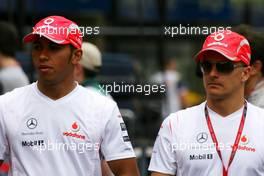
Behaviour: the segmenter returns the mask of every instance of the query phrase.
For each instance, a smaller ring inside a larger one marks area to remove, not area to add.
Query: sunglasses
[[[235,68],[244,67],[244,65],[240,64],[235,64],[232,62],[228,62],[230,61],[225,62],[211,63],[207,61],[203,62],[199,62],[202,73],[210,73],[212,71],[213,65],[215,65],[217,72],[221,73],[226,74],[233,72],[233,71]]]

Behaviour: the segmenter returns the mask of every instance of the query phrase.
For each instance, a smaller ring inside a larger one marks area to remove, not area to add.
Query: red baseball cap
[[[240,35],[237,33],[230,30],[223,30],[225,31],[221,31],[210,34],[206,39],[204,43],[201,51],[195,56],[197,62],[204,58],[204,54],[208,51],[214,51],[219,53],[228,59],[234,62],[238,62],[241,61],[248,65],[250,64],[251,53],[250,46],[248,41],[244,36]]]
[[[81,48],[82,44],[82,33],[77,24],[72,21],[61,16],[50,16],[41,20],[33,27],[33,31],[29,34],[25,36],[23,40],[25,43],[34,41],[40,37],[42,36],[58,44],[71,44],[75,47],[79,49]]]

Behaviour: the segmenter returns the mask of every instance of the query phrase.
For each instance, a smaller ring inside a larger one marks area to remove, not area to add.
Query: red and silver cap
[[[50,16],[41,20],[33,27],[33,31],[29,34],[25,36],[23,40],[25,43],[28,42],[32,42],[36,40],[38,38],[42,36],[58,44],[71,44],[75,47],[79,49],[81,49],[82,45],[82,36],[83,36],[81,31],[77,24],[72,21],[61,16]]]
[[[226,31],[217,32],[210,34],[206,39],[203,45],[202,49],[195,57],[198,62],[204,58],[204,54],[208,51],[213,51],[217,52],[221,54],[228,59],[234,62],[238,62],[241,61],[245,63],[246,65],[250,65],[251,52],[249,43],[247,39],[243,36],[235,32],[228,30],[224,30]]]

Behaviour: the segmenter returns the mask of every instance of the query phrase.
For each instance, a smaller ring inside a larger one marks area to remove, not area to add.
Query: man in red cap
[[[134,152],[131,144],[122,118],[115,102],[105,97],[86,89],[75,82],[74,73],[74,68],[79,61],[82,55],[82,34],[78,26],[73,22],[61,16],[50,16],[38,22],[31,33],[24,38],[24,42],[32,42],[32,49],[31,53],[34,65],[38,74],[38,81],[28,86],[17,89],[0,97],[0,164],[6,155],[10,155],[11,166],[9,175],[52,176],[101,176],[101,171],[100,159],[102,154],[115,175],[138,176],[138,171]]]
[[[203,81],[206,93],[206,101],[199,105],[174,113],[167,117],[161,126],[158,136],[155,143],[149,168],[153,176],[183,175],[184,176],[220,176],[255,176],[264,174],[263,164],[264,156],[264,141],[260,139],[264,138],[264,120],[263,118],[264,110],[253,105],[247,102],[244,97],[244,86],[250,74],[250,47],[247,40],[243,36],[231,31],[223,31],[210,34],[205,41],[202,49],[196,56],[196,60],[201,69],[203,77]]]

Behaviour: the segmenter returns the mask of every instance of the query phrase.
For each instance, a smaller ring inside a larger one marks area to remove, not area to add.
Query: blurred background
[[[199,50],[206,35],[200,34],[176,34],[172,36],[165,32],[168,28],[181,26],[188,27],[234,27],[240,24],[247,24],[251,26],[257,31],[263,32],[264,0],[147,0],[44,0],[0,0],[0,20],[11,23],[16,27],[19,39],[16,57],[31,82],[35,81],[36,77],[29,53],[31,45],[23,45],[22,40],[23,36],[31,31],[34,24],[44,17],[52,15],[61,15],[74,21],[80,26],[88,28],[83,40],[95,44],[102,53],[102,69],[97,79],[103,85],[111,85],[115,82],[120,85],[133,85],[137,86],[154,85],[165,85],[166,92],[161,91],[148,93],[120,91],[109,93],[118,104],[125,121],[138,158],[139,167],[142,175],[147,175],[147,168],[152,147],[162,121],[170,112],[198,104],[204,100],[204,93],[201,79],[196,76],[196,66],[193,57]]]

